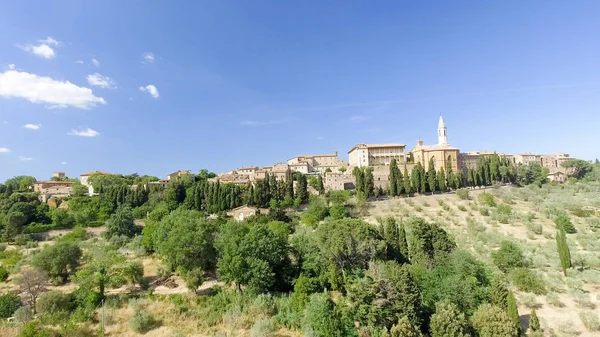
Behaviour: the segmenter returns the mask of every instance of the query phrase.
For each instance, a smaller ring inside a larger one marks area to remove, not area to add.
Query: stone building
[[[347,171],[345,172],[326,172],[323,180],[325,189],[329,191],[330,190],[355,190],[355,179],[351,172]]]
[[[39,199],[41,202],[45,202],[53,197],[66,197],[71,195],[73,182],[65,181],[38,181],[33,184],[33,191],[39,193]]]
[[[348,163],[343,160],[340,160],[337,151],[332,154],[301,155],[290,159],[287,162],[292,170],[304,173],[310,173],[312,172],[323,173],[328,170],[332,172],[339,172],[341,167],[348,168]]]
[[[405,144],[357,144],[348,152],[349,156],[349,165],[352,167],[356,166],[359,167],[385,165],[389,165],[394,158],[400,164],[406,163]]]
[[[563,169],[562,164],[567,161],[574,159],[569,156],[569,154],[563,153],[555,153],[557,154],[549,155],[544,155],[540,157],[540,162],[542,166],[547,168],[552,172],[556,170]]]
[[[449,145],[447,138],[447,128],[442,117],[440,116],[438,127],[438,144],[434,145],[424,145],[422,140],[418,141],[416,146],[410,151],[410,160],[413,164],[421,163],[427,171],[429,165],[429,161],[433,159],[434,166],[436,170],[445,169],[449,165],[452,167],[453,171],[458,171],[459,167],[459,149]]]
[[[513,163],[516,164],[528,165],[532,163],[536,163],[541,164],[541,158],[542,156],[538,154],[526,153],[524,154],[517,154],[513,155]]]

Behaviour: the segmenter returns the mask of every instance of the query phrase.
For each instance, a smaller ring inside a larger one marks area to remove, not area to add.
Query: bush
[[[590,331],[600,331],[600,321],[597,315],[593,312],[580,312],[579,315],[580,318],[585,327]]]
[[[16,323],[20,324],[24,324],[32,320],[33,318],[32,312],[30,308],[27,306],[22,306],[15,311],[13,315],[16,322]]]
[[[130,328],[134,331],[138,333],[145,333],[155,328],[157,323],[157,322],[152,315],[143,309],[139,308],[133,311],[134,312],[129,321]]]
[[[479,337],[494,337],[498,336],[509,337],[518,337],[518,332],[514,323],[504,310],[496,306],[495,306],[486,303],[481,305],[472,317],[472,324]]]
[[[5,267],[0,265],[0,282],[2,282],[6,281],[9,275],[9,273]]]
[[[457,196],[462,200],[468,200],[470,199],[469,190],[465,188],[461,188],[456,191]]]
[[[526,268],[516,268],[511,271],[510,276],[512,283],[521,291],[526,292],[530,292],[534,293],[538,295],[546,293],[545,285],[543,280],[540,277],[530,270]]]
[[[267,337],[272,336],[275,329],[272,319],[265,317],[259,317],[254,323],[251,328],[250,333],[251,337]]]
[[[482,216],[490,216],[490,212],[489,208],[488,208],[484,206],[480,207],[479,206],[479,211]]]
[[[511,269],[525,266],[525,259],[521,250],[519,246],[513,242],[507,241],[502,241],[500,249],[496,252],[492,254],[492,259],[495,265],[500,269],[505,272]]]
[[[14,243],[19,246],[23,246],[27,244],[31,239],[31,236],[28,234],[19,234],[14,237]]]
[[[42,314],[54,315],[63,312],[67,312],[73,310],[73,305],[70,296],[60,291],[50,291],[41,295],[37,302],[36,307],[37,311]]]
[[[559,294],[558,294],[554,292],[551,292],[547,294],[546,299],[547,303],[554,307],[564,307],[565,305],[561,302]]]
[[[573,301],[580,307],[583,308],[589,308],[593,309],[595,306],[591,301],[590,295],[582,290],[576,290],[572,292]]]
[[[338,220],[344,218],[348,216],[348,213],[344,205],[340,204],[335,204],[330,208],[329,213],[332,219]]]
[[[0,296],[0,318],[7,318],[12,317],[13,313],[21,306],[21,302],[19,297],[14,294],[5,294]]]
[[[478,197],[479,201],[484,205],[491,207],[496,207],[496,203],[493,195],[489,193],[485,192],[484,193],[480,193]]]
[[[576,233],[576,230],[570,219],[567,215],[563,214],[559,214],[554,221],[557,226],[557,228],[561,228],[562,227],[565,231],[565,232],[570,234],[575,233]]]
[[[457,207],[460,211],[465,212],[467,211],[467,208],[463,205],[458,205]]]
[[[526,228],[532,232],[538,235],[544,234],[543,233],[543,228],[541,224],[537,223],[528,222],[527,224],[526,222]]]

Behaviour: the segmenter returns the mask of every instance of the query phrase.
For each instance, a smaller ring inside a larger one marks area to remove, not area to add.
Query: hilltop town
[[[354,190],[356,186],[356,178],[353,172],[355,168],[370,168],[376,190],[389,191],[390,185],[390,165],[394,163],[408,172],[412,172],[415,167],[420,164],[427,171],[431,162],[437,173],[441,170],[452,171],[459,175],[460,186],[469,186],[469,172],[476,169],[481,159],[496,155],[501,159],[515,167],[537,165],[547,169],[547,181],[559,184],[565,183],[569,172],[562,164],[574,158],[565,153],[559,153],[547,155],[529,153],[513,154],[497,153],[493,151],[474,151],[462,152],[448,142],[448,130],[442,116],[440,116],[437,131],[438,144],[426,145],[420,139],[407,153],[407,145],[399,143],[385,144],[357,144],[348,151],[348,160],[341,159],[339,153],[323,154],[299,155],[289,159],[285,162],[279,162],[269,166],[245,166],[231,171],[219,173],[208,181],[247,186],[270,177],[282,181],[292,173],[296,172],[308,176],[321,177],[325,191]],[[67,197],[73,194],[74,180],[64,180],[65,172],[55,172],[51,181],[38,181],[33,185],[34,191],[40,193],[40,199],[45,202],[53,198]],[[166,176],[166,179],[160,179],[144,182],[144,187],[149,189],[153,187],[165,189],[168,183],[182,176],[195,177],[194,172],[187,170],[179,170]],[[108,175],[112,173],[102,171],[95,171],[79,175],[79,183],[85,187],[89,196],[98,195],[89,180],[92,175]]]

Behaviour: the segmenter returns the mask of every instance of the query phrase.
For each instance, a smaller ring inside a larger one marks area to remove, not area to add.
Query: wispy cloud
[[[8,68],[10,69],[8,70],[14,70],[16,68],[15,64],[10,64]]]
[[[9,149],[5,147],[0,147],[0,153],[6,153],[10,152],[10,149]]]
[[[318,136],[314,138],[317,140],[322,140],[325,138],[322,136]]]
[[[366,116],[360,115],[356,115],[348,118],[348,121],[352,123],[359,123],[364,121],[368,119],[368,117]]]
[[[75,63],[78,64],[82,64],[85,62],[82,60],[76,60]]]
[[[89,128],[83,128],[79,130],[73,129],[69,132],[67,134],[72,136],[89,137],[95,137],[100,135],[100,133],[88,127]]]
[[[116,83],[109,77],[107,76],[102,75],[98,73],[93,73],[95,74],[89,74],[86,78],[90,86],[97,86],[103,88],[114,88]]]
[[[17,158],[21,161],[31,161],[35,159],[31,157],[30,157],[20,156]]]
[[[145,64],[149,64],[154,63],[156,58],[155,57],[153,53],[149,52],[143,54],[143,58],[142,63]]]
[[[45,38],[47,39],[39,40],[38,44],[34,44],[18,45],[18,47],[28,52],[35,54],[35,55],[46,59],[50,59],[55,58],[56,54],[54,50],[51,46],[57,46],[61,43],[50,37]]]
[[[100,67],[100,63],[97,59],[93,58],[92,57],[91,62],[95,67]]]
[[[66,161],[62,161],[61,164],[62,165],[67,165],[67,162]]]
[[[106,104],[106,102],[102,97],[98,97],[93,94],[91,89],[79,86],[67,81],[58,81],[48,77],[44,77],[25,72],[13,70],[9,70],[0,74],[0,96],[22,98],[26,99],[33,103],[43,103],[48,104],[53,108],[57,108],[73,107],[85,109],[93,108],[98,104]]]
[[[32,130],[39,130],[41,126],[41,124],[26,124],[22,127]]]
[[[245,120],[247,121],[243,121],[239,124],[247,126],[261,126],[279,124],[280,122],[281,121],[273,120],[265,121],[249,120]]]
[[[147,92],[153,97],[156,99],[159,97],[159,92],[155,86],[151,84],[148,85],[144,87],[140,85],[139,90],[143,92]]]

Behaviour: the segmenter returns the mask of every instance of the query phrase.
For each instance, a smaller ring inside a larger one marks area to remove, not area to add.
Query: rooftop
[[[407,145],[403,144],[395,143],[390,143],[386,144],[385,143],[381,144],[357,144],[347,152],[349,153],[356,149],[360,149],[381,148],[387,148],[404,147]]]
[[[98,174],[107,175],[112,174],[107,172],[101,171],[92,171],[94,172],[90,172],[83,174],[79,175],[82,176],[90,176],[94,174]]]
[[[74,184],[74,182],[68,181],[38,181],[33,184],[41,184],[58,185],[70,185]]]

